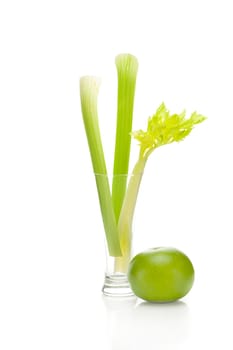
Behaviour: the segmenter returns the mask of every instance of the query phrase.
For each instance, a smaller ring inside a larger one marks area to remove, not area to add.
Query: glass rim
[[[114,178],[112,177],[127,177],[138,176],[144,173],[143,172],[142,170],[141,172],[135,173],[130,172],[128,173],[115,174],[113,173],[98,173],[94,172],[94,175],[97,176],[110,177]]]

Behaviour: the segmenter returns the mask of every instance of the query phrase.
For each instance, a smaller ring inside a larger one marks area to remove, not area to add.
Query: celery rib
[[[112,256],[121,256],[121,251],[117,227],[112,201],[110,187],[108,179],[105,160],[99,127],[97,105],[97,100],[100,82],[98,78],[87,76],[80,79],[80,92],[81,104],[83,119],[91,157],[93,169],[95,176],[101,212],[108,246],[109,254]]]
[[[133,55],[127,54],[121,54],[117,56],[115,61],[118,75],[118,86],[117,109],[117,120],[115,142],[115,150],[114,159],[112,191],[112,198],[116,220],[118,222],[119,217],[126,189],[129,163],[131,140],[131,136],[133,113],[134,99],[138,66],[138,61]]]
[[[183,112],[179,114],[171,114],[162,103],[153,117],[148,120],[147,130],[145,131],[140,130],[132,133],[132,136],[140,142],[139,158],[134,168],[127,188],[118,223],[118,227],[121,247],[122,251],[122,257],[117,257],[115,260],[115,271],[127,272],[127,268],[130,260],[131,248],[132,222],[138,194],[143,172],[148,158],[155,149],[163,145],[181,141],[189,135],[195,125],[202,122],[207,118],[195,112],[191,114],[190,118],[185,119],[185,113]]]
[[[118,224],[118,228],[120,241],[122,253],[122,257],[115,257],[115,271],[127,273],[128,265],[130,261],[131,256],[132,234],[132,226],[133,218],[137,200],[139,190],[147,158],[142,158],[140,157],[135,165],[130,178],[120,214]]]

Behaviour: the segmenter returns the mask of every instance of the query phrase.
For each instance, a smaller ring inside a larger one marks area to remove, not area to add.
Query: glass
[[[130,296],[134,295],[130,287],[127,276],[129,264],[133,254],[132,247],[132,239],[133,235],[132,233],[133,215],[136,202],[137,190],[135,197],[132,190],[131,192],[129,188],[138,188],[141,180],[141,174],[133,174],[111,175],[95,174],[96,182],[108,182],[110,191],[113,199],[115,215],[122,254],[122,256],[118,257],[110,256],[107,243],[106,237],[104,234],[105,240],[106,260],[105,277],[102,291],[105,295],[112,296]],[[114,191],[111,191],[112,186]]]

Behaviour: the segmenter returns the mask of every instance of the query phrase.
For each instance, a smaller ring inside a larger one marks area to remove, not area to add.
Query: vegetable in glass
[[[85,76],[80,79],[80,95],[83,119],[92,162],[93,170],[95,174],[96,183],[100,206],[107,243],[109,255],[115,258],[115,271],[127,274],[131,254],[132,224],[136,203],[141,181],[148,158],[153,153],[155,149],[168,144],[181,141],[190,134],[194,126],[204,121],[206,117],[194,111],[189,118],[186,118],[186,114],[184,110],[179,114],[171,114],[163,102],[156,111],[148,120],[146,130],[132,131],[134,100],[138,67],[138,61],[132,54],[121,54],[116,57],[116,63],[118,82],[117,107],[116,132],[115,147],[113,165],[113,184],[109,183],[105,159],[98,119],[98,108],[97,103],[100,82],[98,78],[90,76]],[[127,184],[127,175],[129,172],[129,166],[131,142],[131,137],[137,140],[139,147],[139,151],[138,158],[130,174],[130,179]],[[180,293],[168,296],[174,298]],[[181,259],[184,256],[179,255]],[[182,291],[186,291],[185,287]],[[157,299],[159,295],[155,295]]]

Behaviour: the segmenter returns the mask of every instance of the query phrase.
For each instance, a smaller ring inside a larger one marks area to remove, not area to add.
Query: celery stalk
[[[125,193],[127,181],[127,176],[125,176],[128,172],[131,141],[131,137],[133,113],[134,100],[136,81],[138,66],[138,61],[133,55],[127,54],[121,54],[117,56],[115,61],[118,75],[118,87],[117,110],[117,121],[115,143],[114,166],[113,172],[112,197],[116,221],[118,221]],[[122,175],[124,176],[116,176],[118,175]]]
[[[104,155],[98,121],[97,100],[100,82],[98,78],[88,76],[80,78],[80,92],[81,104],[83,119],[91,157],[93,170],[96,175],[96,183],[103,222],[108,246],[109,254],[112,256],[121,256],[121,251],[116,221],[112,201],[109,183],[107,175],[106,165]]]
[[[116,257],[114,267],[116,272],[120,272],[127,273],[128,265],[130,261],[131,255],[132,226],[133,217],[141,181],[143,174],[144,169],[147,159],[145,158],[139,158],[132,172],[123,203],[118,223],[118,228],[121,247],[122,255],[121,257]]]
[[[145,131],[140,130],[132,133],[132,136],[140,142],[140,148],[139,157],[132,174],[124,199],[118,223],[118,227],[121,247],[122,251],[122,257],[116,257],[115,262],[115,270],[119,272],[127,272],[127,269],[130,258],[131,240],[133,215],[135,210],[136,202],[141,181],[144,169],[149,156],[155,149],[169,143],[182,141],[185,137],[189,135],[195,125],[200,123],[206,119],[205,117],[195,112],[191,114],[190,118],[185,119],[185,112],[171,115],[164,104],[161,104],[153,117],[149,118],[148,123],[147,130]]]

